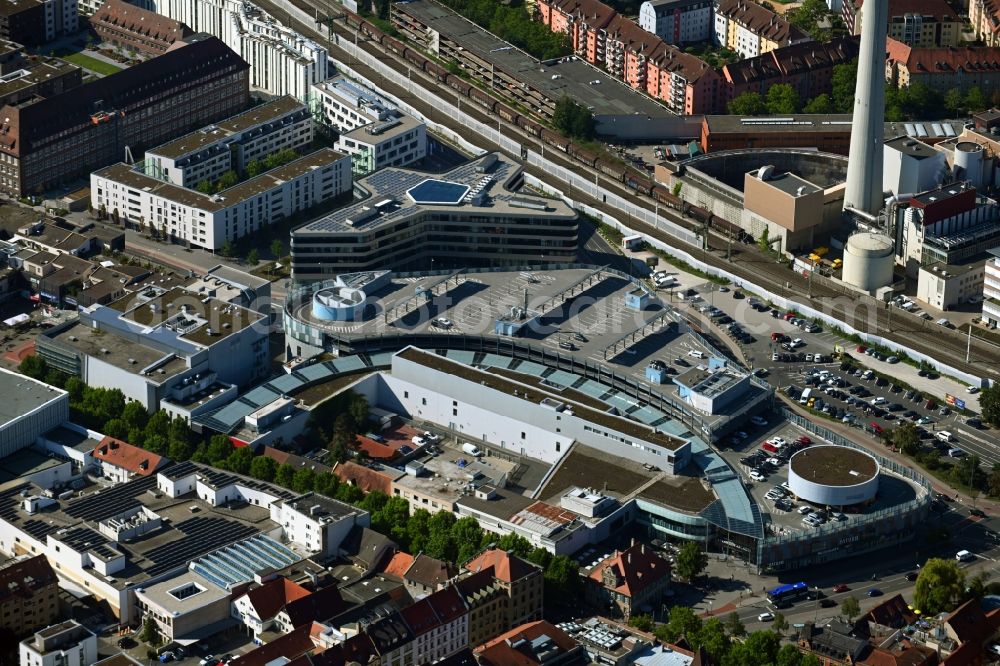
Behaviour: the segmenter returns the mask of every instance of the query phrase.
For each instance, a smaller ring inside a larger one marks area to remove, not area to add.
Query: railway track
[[[926,355],[945,361],[968,374],[1000,380],[1000,348],[984,340],[972,338],[970,363],[965,363],[967,342],[951,334],[932,334],[916,323],[909,324],[901,313],[893,318],[894,327],[888,331],[890,313],[883,309],[862,311],[852,305],[848,296],[823,284],[809,282],[805,277],[784,267],[755,247],[729,241],[727,237],[699,223],[655,202],[596,170],[587,167],[586,171],[604,187],[622,196],[631,198],[636,206],[652,211],[657,210],[662,217],[705,236],[708,249],[692,246],[635,219],[623,219],[623,212],[579,191],[572,192],[573,198],[624,222],[627,226],[684,251],[707,263],[724,269],[775,294],[811,305],[815,309],[826,312],[855,329],[887,337]],[[408,72],[411,81],[458,105],[470,116],[487,125],[500,124],[527,149],[544,153],[548,159],[572,171],[581,172],[586,166],[542,142],[516,125],[509,123],[462,98],[457,91],[443,84],[405,60],[348,27],[344,21],[335,19],[326,23],[333,37],[353,43],[397,72]],[[361,62],[312,25],[306,25],[270,0],[256,0],[263,8],[277,18],[285,17],[296,29],[326,45],[332,57],[361,73],[388,93],[411,104],[432,121],[449,127],[471,143],[483,146],[487,139],[463,126],[456,127],[448,116],[407,89],[388,81],[375,70]],[[332,17],[344,16],[342,8],[319,0],[285,0],[309,14]],[[551,181],[553,174],[525,163],[524,171],[541,179]]]

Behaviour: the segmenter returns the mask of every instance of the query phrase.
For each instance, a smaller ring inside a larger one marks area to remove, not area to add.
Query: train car
[[[496,111],[503,120],[507,122],[516,124],[519,114],[509,107],[499,102],[496,106]]]
[[[567,153],[570,141],[558,133],[543,127],[540,130],[540,137],[544,142],[557,148]]]
[[[523,115],[518,115],[516,122],[518,126],[530,134],[536,137],[540,137],[542,128],[540,124]]]
[[[626,184],[631,188],[643,194],[648,196],[652,193],[653,181],[647,177],[637,174],[630,174],[626,176]]]
[[[352,12],[343,9],[346,19],[345,19],[348,26],[355,29],[358,29],[363,21],[359,15]]]
[[[597,154],[574,143],[571,143],[568,147],[567,152],[576,159],[586,164],[591,167],[595,166],[597,159]]]
[[[380,41],[384,36],[381,30],[372,24],[366,21],[362,21],[359,27],[359,31],[375,41]]]
[[[444,82],[449,74],[448,70],[429,58],[426,61],[424,69],[427,73],[432,75],[440,82]]]
[[[410,48],[405,48],[403,55],[406,60],[422,70],[425,68],[427,58],[418,52]]]
[[[620,182],[624,182],[627,171],[623,164],[604,158],[599,158],[595,165],[597,169],[606,175],[611,177]]]
[[[457,75],[452,74],[448,74],[446,81],[448,85],[463,95],[467,97],[469,96],[472,86]]]
[[[735,238],[739,238],[743,231],[743,230],[740,226],[713,214],[711,217],[710,227],[724,233],[732,235]]]
[[[489,110],[493,111],[498,102],[488,95],[488,94],[476,87],[472,87],[469,93],[469,97],[480,105]]]
[[[687,210],[687,215],[702,223],[707,224],[711,221],[712,215],[707,209],[698,206],[690,205]]]
[[[659,203],[677,210],[681,209],[682,200],[678,197],[672,194],[670,190],[666,186],[660,185],[655,185],[652,191],[652,195]]]
[[[388,35],[383,36],[382,44],[385,46],[391,51],[397,55],[404,56],[406,47],[401,41]]]

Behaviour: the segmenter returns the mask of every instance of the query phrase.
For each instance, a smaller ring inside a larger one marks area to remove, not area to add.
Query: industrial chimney
[[[878,2],[866,2],[862,8],[862,29],[852,124],[848,171],[844,203],[844,209],[852,208],[875,216],[882,209],[883,155],[885,95],[885,57],[888,17],[888,2]]]

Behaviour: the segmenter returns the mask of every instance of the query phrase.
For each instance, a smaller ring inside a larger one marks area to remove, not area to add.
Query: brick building
[[[130,48],[144,54],[157,55],[164,53],[176,42],[192,34],[191,29],[182,22],[167,17],[120,0],[106,0],[89,20],[92,28],[102,40],[123,48]]]
[[[781,47],[800,42],[810,41],[810,37],[794,26],[782,16],[751,0],[721,0],[715,10],[714,40],[718,45],[739,53],[745,58],[752,58]]]
[[[0,628],[8,630],[18,637],[54,623],[59,615],[59,596],[57,576],[44,555],[37,555],[32,557],[12,562],[0,569]]]
[[[671,575],[670,563],[641,543],[634,543],[627,549],[616,553],[596,566],[589,575],[587,593],[592,602],[602,606],[615,605],[624,618],[628,618],[639,609],[646,606],[654,608],[659,607],[660,599],[669,586]]]
[[[966,91],[976,86],[986,94],[1000,86],[1000,46],[915,48],[889,37],[887,41],[886,78],[888,83],[900,88],[919,82],[942,93],[954,88]]]
[[[28,46],[36,46],[46,42],[46,32],[45,28],[46,18],[45,4],[40,0],[20,0],[16,2],[9,0],[1,0],[0,5],[0,39],[16,42]]]
[[[192,127],[230,116],[249,106],[248,64],[215,37],[199,34],[177,43],[161,56],[63,93],[18,105],[5,105],[0,114],[0,192],[12,196],[38,193],[122,159],[127,145],[135,154],[187,131]]]

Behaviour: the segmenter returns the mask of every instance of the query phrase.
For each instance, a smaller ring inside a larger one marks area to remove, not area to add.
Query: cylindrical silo
[[[891,238],[883,234],[868,232],[853,234],[848,240],[844,253],[842,279],[849,284],[871,293],[882,287],[888,286],[892,283],[894,262],[894,245]]]
[[[961,141],[956,144],[954,152],[954,166],[958,180],[967,180],[977,189],[982,187],[984,148],[980,145],[971,141]]]

